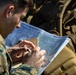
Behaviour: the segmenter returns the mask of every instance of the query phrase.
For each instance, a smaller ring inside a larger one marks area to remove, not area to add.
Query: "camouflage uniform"
[[[4,40],[1,36],[0,34],[0,75],[37,75],[37,70],[33,67],[29,65],[25,64],[20,65],[19,67],[14,69],[15,70],[10,71],[11,69],[12,60],[11,59],[8,53],[7,53]]]

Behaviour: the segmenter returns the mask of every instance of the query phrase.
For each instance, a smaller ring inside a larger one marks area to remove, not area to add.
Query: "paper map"
[[[39,42],[38,41],[38,45],[39,45],[41,49],[45,49],[46,51],[46,58],[47,62],[46,65],[45,65],[42,67],[40,69],[38,73],[38,75],[42,75],[41,74],[45,69],[55,58],[61,51],[69,41],[70,39],[69,40],[68,36],[57,36],[53,34],[46,32],[46,31],[31,25],[24,22],[21,22],[21,27],[19,28],[14,29],[14,31],[10,34],[8,36],[5,40],[6,41],[6,45],[11,47],[11,46],[15,45],[18,41],[23,40],[25,40],[33,38],[37,38]]]

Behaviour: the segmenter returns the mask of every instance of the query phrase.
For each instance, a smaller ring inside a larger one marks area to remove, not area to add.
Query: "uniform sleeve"
[[[1,36],[0,34],[0,75],[9,75],[9,65],[7,59],[7,54],[6,50],[5,43],[2,37]]]
[[[23,64],[17,68],[13,69],[13,71],[11,71],[11,75],[37,75],[37,70],[33,67],[27,64]]]

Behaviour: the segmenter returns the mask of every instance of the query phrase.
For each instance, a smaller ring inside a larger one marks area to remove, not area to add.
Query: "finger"
[[[23,42],[28,45],[32,47],[33,48],[35,48],[35,46],[32,42],[25,40]]]
[[[38,46],[34,48],[34,51],[39,52],[40,51],[40,47]]]
[[[45,67],[45,61],[44,61],[40,63],[41,68],[42,67]]]
[[[11,52],[17,53],[16,52],[18,53],[19,52],[26,52],[28,50],[24,47],[12,47],[7,50],[9,54]]]
[[[30,52],[27,51],[25,52],[24,52],[22,56],[24,56],[28,54]]]
[[[32,47],[30,48],[35,48],[35,46],[32,42],[25,40],[21,41],[18,45],[17,43],[17,46],[22,46],[26,45]]]
[[[45,56],[42,56],[38,61],[37,63],[39,64],[43,62],[44,62],[45,58]]]
[[[17,51],[18,49],[18,51],[24,48],[15,47],[11,47],[7,50],[8,52],[9,53],[10,53],[14,51]]]
[[[24,49],[26,47],[22,47],[15,46],[11,47],[7,50],[14,50],[12,49],[16,50],[20,49]]]
[[[43,57],[41,56],[45,55],[46,51],[45,50],[41,50],[36,54],[40,57]]]
[[[20,52],[15,54],[16,59],[17,58],[21,58],[20,57],[24,56],[30,52],[27,51],[25,52]]]
[[[45,52],[46,54],[45,50],[41,50],[43,51],[36,52],[34,56],[36,56],[33,58],[37,61],[38,60],[43,56],[44,56]]]
[[[35,65],[36,69],[38,70],[45,64],[44,60],[45,56],[41,57],[41,58]]]
[[[24,53],[18,53],[14,56],[17,58],[23,57],[22,56],[22,54]]]
[[[18,51],[16,50],[20,51],[19,50],[23,51],[27,51],[28,47],[27,49],[26,44],[24,47],[16,46],[11,47],[7,50],[15,50]]]
[[[45,56],[43,56],[38,60],[41,62],[43,62],[45,60]]]

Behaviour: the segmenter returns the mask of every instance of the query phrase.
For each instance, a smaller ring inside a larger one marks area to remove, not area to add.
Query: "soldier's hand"
[[[46,51],[44,50],[40,50],[40,47],[35,47],[35,48],[30,56],[26,55],[23,57],[23,63],[30,64],[28,65],[34,66],[38,71],[45,63],[45,55]]]
[[[35,46],[32,42],[24,40],[25,41],[22,41],[18,44],[14,46],[9,48],[8,51],[8,52],[10,55],[12,59],[13,64],[15,62],[21,62],[22,60],[23,55],[26,54],[24,55],[28,54],[29,50],[28,52],[28,48],[32,50],[36,47]]]

